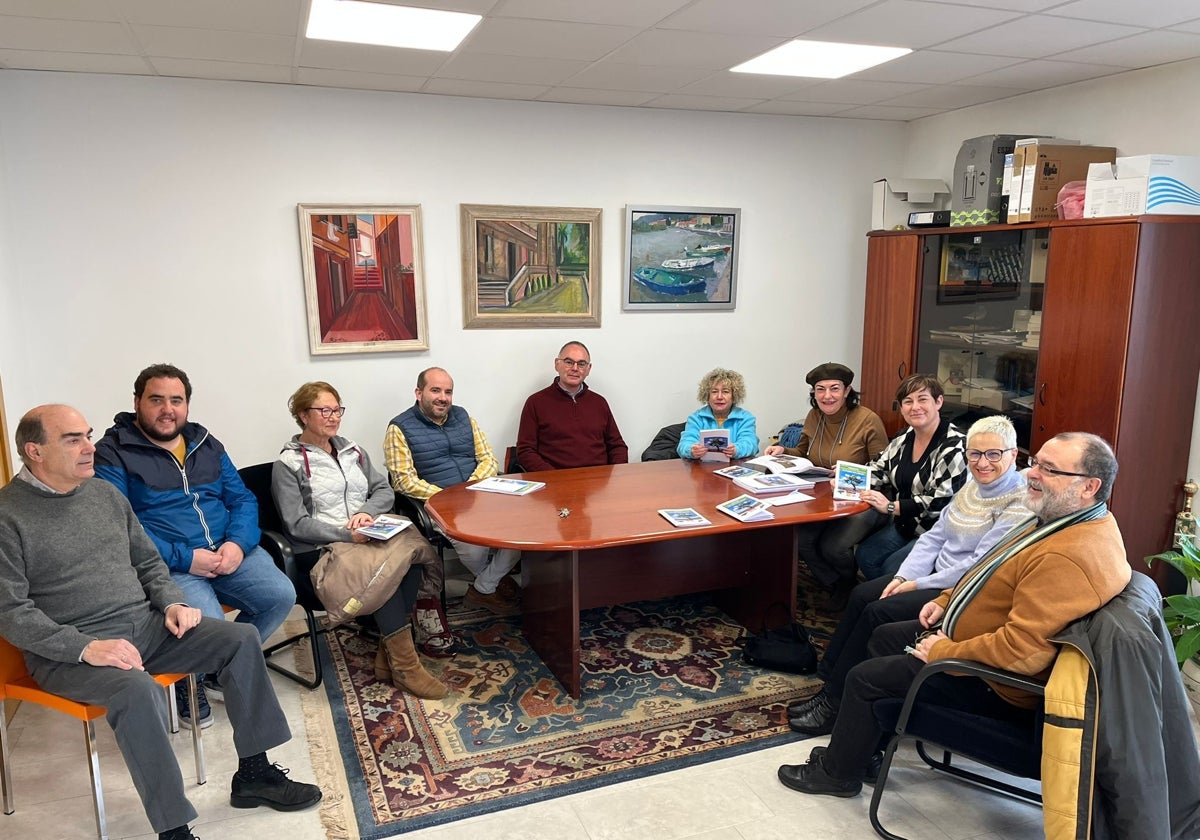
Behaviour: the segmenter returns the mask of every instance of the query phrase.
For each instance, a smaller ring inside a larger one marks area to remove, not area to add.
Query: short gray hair
[[[1083,432],[1066,432],[1056,435],[1054,439],[1065,441],[1083,441],[1083,451],[1080,461],[1079,471],[1090,477],[1101,480],[1101,485],[1095,496],[1098,502],[1108,501],[1118,470],[1118,462],[1110,445],[1102,438],[1094,434]]]
[[[1003,415],[990,415],[974,422],[969,428],[966,438],[968,445],[973,437],[982,434],[993,434],[1003,439],[1005,449],[1013,449],[1017,447],[1017,440],[1016,431],[1010,419]]]

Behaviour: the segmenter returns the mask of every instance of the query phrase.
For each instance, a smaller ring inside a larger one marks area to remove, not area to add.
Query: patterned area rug
[[[451,612],[461,652],[451,660],[425,660],[427,667],[454,690],[444,701],[420,701],[374,679],[372,665],[376,643],[347,627],[333,630],[322,643],[329,710],[307,709],[306,717],[318,780],[327,793],[321,815],[331,840],[385,838],[434,825],[796,740],[785,724],[785,704],[815,691],[815,679],[766,671],[742,663],[739,640],[744,630],[701,596],[589,610],[582,615],[583,698],[572,700],[521,637],[518,620]]]

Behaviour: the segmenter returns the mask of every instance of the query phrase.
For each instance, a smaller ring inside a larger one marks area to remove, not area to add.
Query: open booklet
[[[668,520],[671,524],[677,527],[693,527],[708,526],[712,523],[692,508],[687,508],[683,509],[661,509],[657,512]]]
[[[741,495],[716,506],[718,510],[734,518],[744,522],[749,522],[773,519],[774,515],[764,501],[749,495]]]
[[[750,476],[762,475],[762,471],[758,470],[742,465],[732,465],[730,466],[714,470],[713,474],[735,479]]]
[[[812,481],[792,475],[782,474],[777,475],[756,473],[751,476],[737,477],[733,479],[734,484],[741,488],[757,495],[765,495],[787,493],[797,490],[808,489],[814,486]]]
[[[545,487],[545,482],[531,481],[494,476],[468,486],[467,490],[476,490],[499,493],[510,495],[525,495]]]
[[[807,478],[832,477],[834,470],[814,465],[809,459],[803,457],[786,455],[767,455],[748,460],[744,464],[762,468],[773,474],[788,474],[801,475]]]
[[[704,461],[728,463],[730,458],[721,451],[730,445],[730,435],[728,429],[704,429],[699,432],[700,442],[704,444],[706,451],[700,460]]]
[[[858,501],[862,491],[870,488],[870,466],[839,460],[836,464],[836,468],[833,483],[833,495],[835,499],[852,500]]]
[[[379,514],[372,524],[355,529],[357,533],[363,534],[374,539],[387,540],[404,530],[412,524],[409,520],[399,517],[386,514]]]

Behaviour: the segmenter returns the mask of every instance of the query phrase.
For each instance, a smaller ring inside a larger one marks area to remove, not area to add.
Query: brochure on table
[[[774,515],[764,501],[749,495],[741,495],[732,499],[717,505],[718,510],[740,521],[749,522],[773,519]]]
[[[692,508],[687,508],[683,509],[659,509],[658,513],[668,520],[671,524],[677,527],[693,527],[710,526],[712,523]]]
[[[526,495],[544,487],[546,483],[494,476],[468,486],[467,490],[476,490],[499,493],[510,495]]]
[[[756,474],[752,476],[740,477],[733,479],[734,484],[743,489],[758,495],[767,495],[789,493],[797,490],[808,489],[814,486],[813,481],[786,474]]]
[[[772,455],[770,456],[762,456],[748,460],[744,464],[763,468],[773,474],[786,474],[801,475],[807,478],[824,477],[829,477],[833,476],[833,470],[815,465],[809,459],[797,456],[783,455]]]

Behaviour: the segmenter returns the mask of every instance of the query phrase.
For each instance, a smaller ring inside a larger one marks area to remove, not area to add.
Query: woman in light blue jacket
[[[729,430],[729,445],[722,450],[730,458],[752,457],[758,453],[759,447],[754,416],[740,406],[745,397],[746,391],[743,377],[737,372],[717,367],[704,376],[699,385],[697,399],[705,405],[688,416],[677,451],[681,458],[701,459],[707,450],[700,438],[700,431],[720,428]]]

